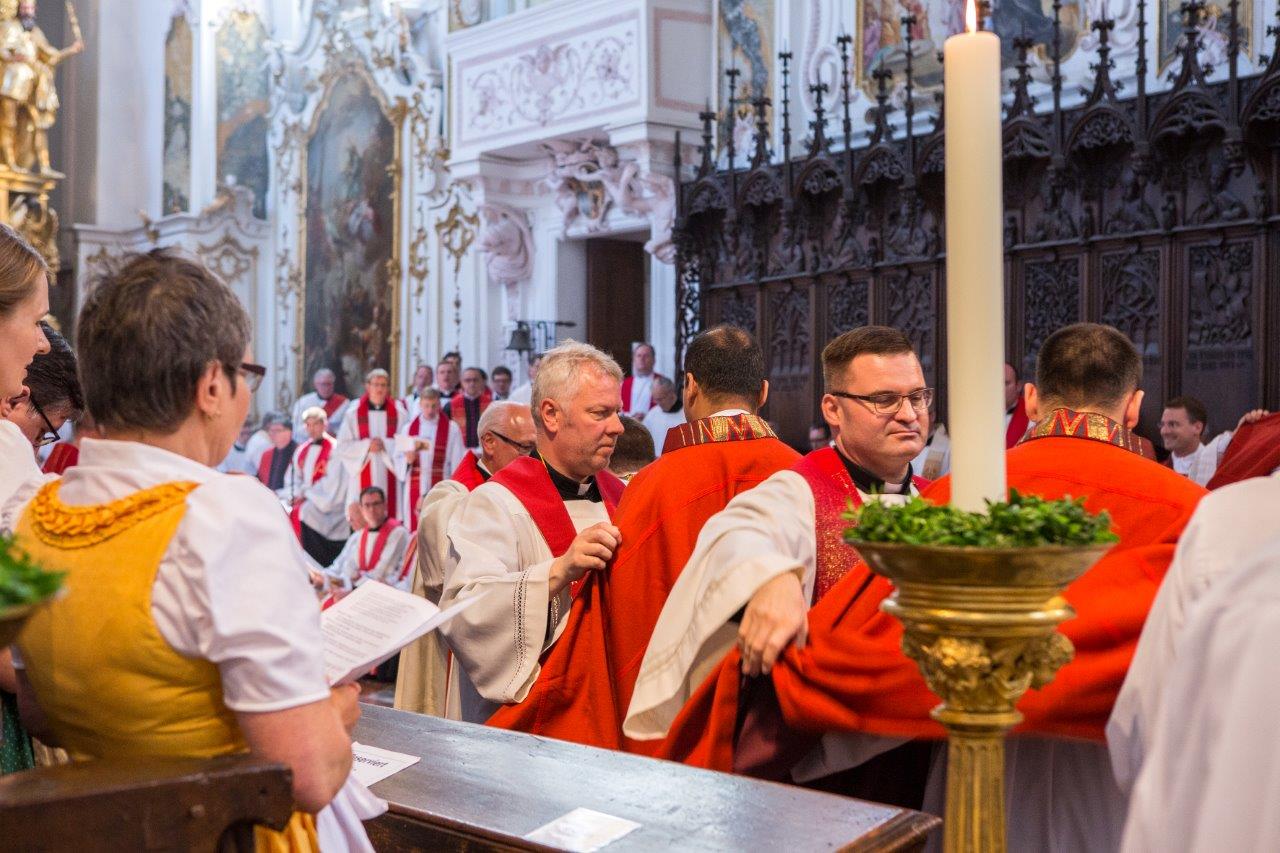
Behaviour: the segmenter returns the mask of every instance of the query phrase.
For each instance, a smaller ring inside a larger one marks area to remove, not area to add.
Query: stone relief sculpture
[[[675,190],[671,177],[641,171],[637,162],[622,160],[615,148],[590,138],[579,140],[552,140],[542,145],[551,154],[552,164],[547,184],[557,196],[557,205],[564,215],[564,227],[566,231],[581,221],[589,232],[600,230],[610,210],[615,207],[624,214],[648,218],[651,226],[651,238],[645,245],[646,250],[663,263],[672,263],[676,254],[671,235],[674,218]]]
[[[483,226],[476,246],[486,255],[485,266],[492,282],[508,286],[530,279],[533,272],[533,246],[532,235],[525,213],[511,206],[500,203],[483,203],[478,209],[483,221]]]

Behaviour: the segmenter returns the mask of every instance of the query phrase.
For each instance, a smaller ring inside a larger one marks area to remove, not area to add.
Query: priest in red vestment
[[[372,485],[380,487],[387,497],[390,517],[401,519],[404,515],[402,492],[393,457],[394,435],[409,418],[400,401],[390,396],[390,378],[386,370],[378,368],[367,373],[364,395],[348,408],[338,432],[337,458],[346,470],[348,487],[348,507],[354,510],[362,490]]]
[[[1029,692],[1018,706],[1026,718],[1011,746],[1008,765],[1018,783],[1009,787],[1010,849],[1115,849],[1123,823],[1124,801],[1115,784],[1103,739],[1105,725],[1135,649],[1142,626],[1181,532],[1205,490],[1141,455],[1133,432],[1141,404],[1141,359],[1130,341],[1113,328],[1079,323],[1052,334],[1040,350],[1036,384],[1026,388],[1027,410],[1035,425],[1028,437],[1007,455],[1009,486],[1048,498],[1079,497],[1092,512],[1108,511],[1121,541],[1064,593],[1078,615],[1061,626],[1077,654],[1045,689]],[[892,587],[860,565],[852,569],[807,613],[805,645],[789,644],[764,689],[752,690],[748,698],[764,700],[740,707],[738,651],[732,650],[671,724],[661,754],[721,769],[742,769],[746,758],[757,767],[810,771],[819,764],[832,771],[896,742],[867,738],[941,738],[944,732],[927,714],[936,703],[913,664],[900,652],[901,626],[878,609]],[[932,500],[949,500],[948,477],[924,492]],[[636,718],[654,733],[661,719]],[[940,808],[941,791],[934,790],[929,803]],[[837,520],[825,525],[835,533],[844,525]]]
[[[536,683],[522,702],[502,707],[488,724],[601,747],[641,752],[652,751],[656,742],[633,741],[622,736],[622,723],[644,652],[666,596],[688,558],[703,524],[735,496],[799,460],[798,454],[779,441],[757,412],[767,399],[766,367],[762,352],[752,336],[735,326],[719,326],[695,337],[685,355],[684,409],[690,420],[669,431],[662,456],[641,471],[628,486],[615,519],[623,540],[608,571],[589,576],[569,615],[564,633],[547,655]]]
[[[622,427],[619,417],[621,372],[614,360],[590,345],[567,341],[546,354],[533,388],[532,409],[537,436],[535,455],[516,459],[468,495],[445,527],[449,548],[441,606],[477,596],[481,599],[444,626],[444,634],[460,668],[461,716],[468,721],[484,722],[500,703],[521,701],[539,676],[541,658],[562,634],[571,603],[587,573],[603,570],[619,544],[619,533],[611,519],[623,489],[620,481],[605,470]]]
[[[445,414],[457,424],[463,435],[465,446],[473,449],[479,446],[478,424],[482,415],[492,402],[492,393],[486,386],[484,370],[474,367],[470,367],[462,372],[461,391],[450,398],[444,405]]]
[[[446,531],[448,522],[464,497],[516,459],[531,455],[535,448],[536,437],[529,406],[500,400],[490,406],[481,417],[479,425],[480,454],[465,452],[462,461],[447,479],[435,485],[426,496],[420,512],[420,522],[406,558],[407,571],[412,575],[410,591],[438,604],[443,590],[444,569],[449,547]],[[395,708],[445,717],[448,708],[448,660],[447,649],[438,632],[431,632],[402,650],[395,700]]]
[[[1025,435],[1030,425],[1021,384],[1015,366],[1007,362],[1004,366],[1004,379],[1006,414],[1006,426],[1005,445],[1007,449],[1015,446]]]
[[[622,413],[642,421],[652,405],[652,393],[654,380],[662,377],[654,369],[656,355],[653,346],[646,342],[635,344],[632,354],[632,367],[630,375],[623,380],[620,390],[622,405]]]

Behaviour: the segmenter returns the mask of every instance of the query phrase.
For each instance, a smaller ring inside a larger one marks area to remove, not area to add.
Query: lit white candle
[[[978,30],[974,0],[967,0],[967,32],[949,37],[944,44],[946,242],[949,432],[952,439],[952,503],[964,510],[983,510],[985,499],[1006,499],[1003,386],[1005,351],[1002,212],[1001,66],[999,38],[993,33]]]

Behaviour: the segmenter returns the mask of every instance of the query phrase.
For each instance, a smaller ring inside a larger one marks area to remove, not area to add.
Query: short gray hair
[[[322,367],[314,372],[312,378],[313,382],[325,376],[336,381],[336,375],[334,371],[327,367]]]
[[[314,419],[318,419],[327,424],[328,420],[328,416],[323,408],[317,406],[313,406],[304,410],[301,415],[301,421],[304,424]]]
[[[498,425],[519,414],[529,414],[530,408],[523,404],[513,401],[495,401],[490,404],[480,416],[477,426],[477,437],[481,437],[487,433],[494,431]]]
[[[621,383],[623,379],[622,370],[612,357],[590,344],[567,340],[545,353],[538,373],[532,384],[531,407],[536,428],[542,429],[541,417],[537,415],[544,399],[561,399],[572,397],[578,390],[584,369],[593,369],[608,376]]]
[[[250,339],[250,318],[229,286],[194,257],[169,249],[155,249],[148,253],[127,256],[96,279],[77,322],[77,348],[87,407],[97,425],[110,429],[141,429],[169,435],[194,412],[197,384],[212,363],[219,365],[233,387],[248,393],[247,385],[237,386],[237,373]]]
[[[676,388],[675,381],[664,376],[655,376],[652,381],[652,386],[655,390],[668,388],[674,391]]]
[[[390,382],[390,377],[388,371],[383,368],[374,368],[366,373],[364,381],[367,383],[378,377],[385,378]]]
[[[264,419],[264,426],[268,428],[272,426],[282,426],[290,430],[294,428],[290,417],[282,412],[269,412]]]

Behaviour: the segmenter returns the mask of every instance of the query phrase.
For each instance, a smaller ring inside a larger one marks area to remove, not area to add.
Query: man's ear
[[[1124,426],[1129,429],[1135,428],[1139,423],[1141,411],[1141,406],[1145,393],[1143,390],[1136,390],[1130,397],[1125,406],[1123,421]]]
[[[684,385],[682,393],[682,403],[683,409],[686,413],[695,405],[697,400],[700,395],[700,391],[697,382],[692,373],[685,372],[684,377]]]
[[[767,379],[762,381],[762,386],[759,395],[755,414],[757,414],[763,409],[767,402],[769,393],[769,383]]]
[[[1038,421],[1040,416],[1040,404],[1038,392],[1034,383],[1026,383],[1024,387],[1024,399],[1025,409],[1028,419],[1033,422]]]

